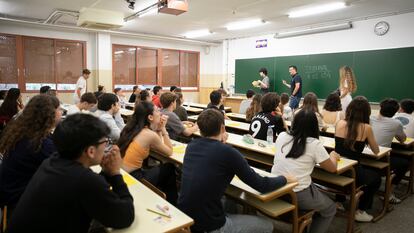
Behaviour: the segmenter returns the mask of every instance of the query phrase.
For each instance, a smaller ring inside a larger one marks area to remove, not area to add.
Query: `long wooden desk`
[[[204,109],[192,107],[187,106],[183,106],[188,113],[197,114],[201,113],[203,110]]]
[[[240,131],[244,133],[248,133],[249,131],[250,125],[249,123],[245,123],[236,121],[229,120],[225,120],[225,125],[226,127]],[[195,116],[190,116],[189,115],[188,120],[192,121],[196,121],[198,119],[198,115],[193,115]]]
[[[184,102],[183,105],[185,106],[198,108],[205,109],[207,108],[207,104],[193,103]],[[225,105],[224,110],[227,112],[231,112],[231,107],[226,107]]]
[[[247,122],[246,117],[246,115],[245,114],[235,113],[226,113],[226,115],[230,118],[234,120],[243,122]]]
[[[184,228],[189,228],[194,223],[192,218],[189,217],[164,199],[155,193],[126,172],[121,170],[122,175],[127,185],[130,192],[134,199],[135,219],[130,227],[123,229],[110,229],[110,232],[119,233],[133,233],[162,232],[176,232]],[[171,217],[170,219],[158,215],[147,210],[148,209],[159,211],[156,206],[168,206]],[[95,166],[91,169],[98,173],[102,170],[100,166]]]

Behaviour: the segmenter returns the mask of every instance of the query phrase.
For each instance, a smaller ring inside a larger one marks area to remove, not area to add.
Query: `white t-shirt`
[[[317,139],[313,138],[307,138],[307,141],[304,154],[298,158],[286,158],[286,156],[292,148],[293,141],[293,137],[286,132],[282,132],[278,137],[276,141],[276,153],[274,159],[274,164],[271,171],[273,174],[280,175],[290,174],[296,177],[298,181],[298,185],[293,190],[294,192],[298,192],[303,190],[309,187],[312,181],[311,178],[311,174],[313,170],[315,165],[324,161],[330,158],[329,154],[324,147],[322,142]]]
[[[392,118],[381,116],[371,116],[370,119],[370,123],[372,127],[375,138],[379,146],[387,147],[391,147],[392,142],[393,138],[397,136],[402,138],[405,134],[403,130],[403,127],[400,121]]]
[[[407,136],[407,137],[414,138],[414,117],[412,114],[404,113],[396,113],[396,116],[395,114],[394,119],[396,119],[400,121],[402,123],[404,131]]]
[[[67,108],[67,112],[66,115],[70,115],[75,114],[81,112],[79,108],[78,108],[76,104],[72,105],[71,105]]]
[[[239,113],[242,114],[246,114],[246,112],[252,101],[252,99],[245,99],[247,100],[243,100],[240,105]]]
[[[86,79],[82,76],[80,76],[76,84],[76,86],[74,94],[74,100],[75,104],[79,102],[80,100],[80,99],[77,94],[77,90],[80,89],[80,96],[82,96],[85,92],[86,94],[86,85],[87,87]]]
[[[287,105],[283,106],[283,115],[282,115],[284,120],[292,121],[293,119],[293,112],[291,108],[286,104]]]

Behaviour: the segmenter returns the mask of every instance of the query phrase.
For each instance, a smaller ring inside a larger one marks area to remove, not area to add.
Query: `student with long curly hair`
[[[8,124],[1,136],[0,145],[0,153],[4,155],[3,161],[0,171],[0,206],[7,205],[10,211],[14,208],[30,180],[42,162],[56,152],[54,145],[51,138],[51,134],[57,124],[60,120],[62,113],[59,107],[59,100],[55,97],[47,95],[37,95],[32,98],[27,105],[20,116]]]

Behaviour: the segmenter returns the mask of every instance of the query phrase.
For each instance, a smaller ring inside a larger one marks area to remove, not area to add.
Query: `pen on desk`
[[[164,214],[154,210],[147,208],[147,211],[157,214],[164,217],[171,218],[171,216],[169,215]]]

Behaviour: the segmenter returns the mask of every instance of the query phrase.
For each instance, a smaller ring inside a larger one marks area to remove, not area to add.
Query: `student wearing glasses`
[[[53,140],[58,152],[58,156],[54,156],[44,161],[31,180],[16,207],[8,226],[8,232],[74,232],[87,233],[93,219],[97,221],[106,227],[117,228],[129,227],[134,220],[134,211],[133,200],[120,172],[122,161],[118,147],[114,146],[110,151],[104,152],[111,145],[108,137],[110,130],[106,124],[94,116],[87,114],[75,114],[67,117],[63,122],[59,124],[54,132]],[[89,167],[99,165],[103,168],[101,175],[92,171]]]

